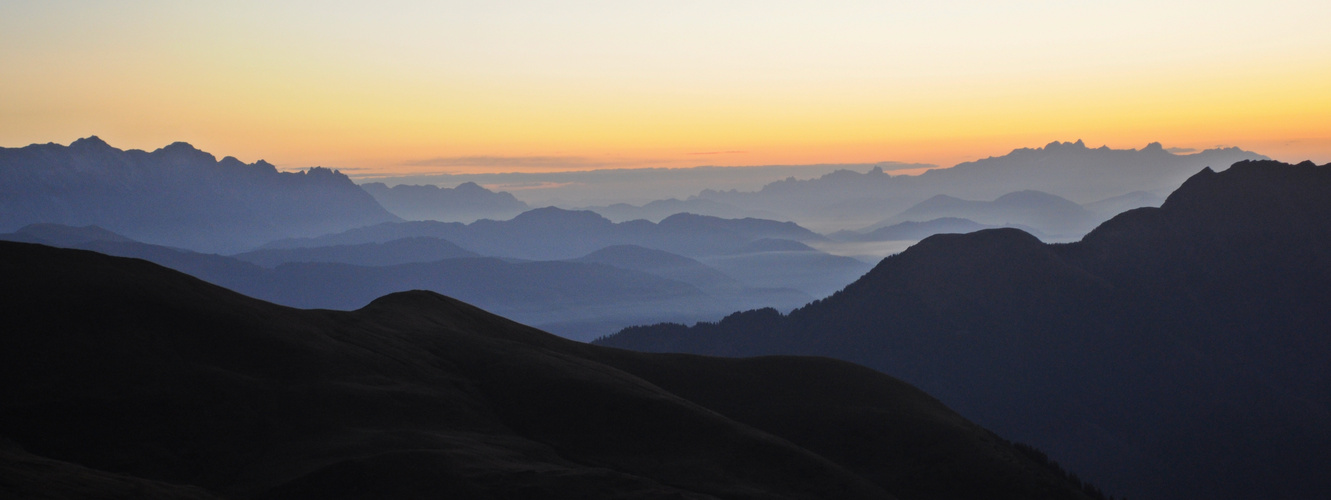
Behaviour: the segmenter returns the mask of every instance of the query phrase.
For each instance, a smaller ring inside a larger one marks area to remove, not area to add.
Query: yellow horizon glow
[[[846,2],[828,6],[805,2],[414,2],[364,3],[282,2],[172,3],[11,2],[0,7],[0,146],[12,147],[98,135],[116,147],[148,149],[183,140],[216,155],[268,161],[287,169],[320,165],[363,174],[463,173],[716,165],[906,162],[950,165],[1058,140],[1133,149],[1158,140],[1168,147],[1238,146],[1287,161],[1331,162],[1331,36],[1320,24],[1331,17],[1329,2],[1121,2],[1110,5],[1027,0],[1014,2]],[[487,158],[483,165],[465,165],[464,158]]]

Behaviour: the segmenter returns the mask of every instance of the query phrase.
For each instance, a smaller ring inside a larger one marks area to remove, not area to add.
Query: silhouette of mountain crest
[[[317,167],[298,173],[278,172],[274,166],[262,161],[247,165],[230,156],[221,160],[184,142],[173,143],[150,153],[138,150],[121,151],[94,136],[76,141],[68,147],[52,144],[0,149],[0,231],[11,231],[31,223],[46,222],[78,226],[97,225],[140,241],[211,251],[241,251],[278,238],[322,234],[364,225],[397,220],[340,172]]]
[[[551,206],[527,211],[513,218],[510,222],[521,225],[560,228],[609,226],[614,224],[609,220],[593,211],[585,210],[567,210]]]
[[[475,183],[467,182],[450,189],[431,185],[409,185],[401,184],[390,187],[382,183],[368,183],[361,186],[387,209],[397,215],[409,220],[434,220],[456,222],[470,222],[481,219],[507,220],[529,209],[527,205],[506,192],[492,192]]]
[[[91,151],[108,150],[115,149],[97,136],[93,135],[86,138],[77,139],[71,143],[69,147],[74,149]]]
[[[1113,217],[1073,244],[1045,244],[1016,229],[990,229],[962,235],[935,235],[884,261],[844,290],[781,317],[738,315],[722,323],[631,328],[597,342],[608,346],[739,356],[782,354],[823,355],[865,364],[915,383],[969,417],[1047,451],[1108,490],[1134,498],[1308,498],[1331,489],[1331,431],[1324,425],[1331,412],[1331,338],[1324,334],[1331,317],[1331,174],[1331,165],[1285,164],[1268,160],[1238,162],[1220,173],[1207,167],[1184,181],[1159,208],[1137,208]]]
[[[20,243],[0,242],[0,307],[8,325],[0,341],[0,408],[7,439],[0,441],[0,483],[42,497],[68,489],[70,498],[315,498],[330,500],[373,498],[690,498],[889,499],[902,498],[1089,499],[1082,482],[961,417],[921,391],[888,376],[836,360],[785,357],[739,360],[634,353],[567,341],[434,293],[414,291],[386,295],[357,311],[297,310],[262,302],[142,261]],[[34,479],[34,471],[62,471]]]

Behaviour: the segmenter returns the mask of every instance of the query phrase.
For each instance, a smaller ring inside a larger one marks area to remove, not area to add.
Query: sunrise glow
[[[833,7],[814,2],[314,2],[131,2],[17,1],[0,7],[0,147],[99,136],[118,147],[153,149],[178,140],[246,161],[265,159],[287,169],[326,165],[354,174],[576,170],[602,168],[905,161],[949,165],[1059,139],[1130,149],[1156,140],[1176,149],[1238,146],[1288,161],[1331,161],[1331,32],[1325,29],[1331,3],[1320,1],[1228,2],[842,2]]]

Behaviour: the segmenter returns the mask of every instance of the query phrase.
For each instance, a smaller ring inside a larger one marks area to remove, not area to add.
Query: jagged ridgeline
[[[774,357],[745,360],[637,353],[564,340],[431,292],[392,293],[357,311],[298,310],[252,299],[144,261],[25,243],[0,242],[0,314],[6,325],[0,332],[0,496],[23,498],[164,498],[350,499],[411,498],[520,499],[533,498],[750,499],[1100,499],[1099,494],[1031,448],[1015,445],[966,420],[918,389],[867,368],[825,358]]]
[[[1207,169],[1191,177],[1158,208],[1142,208],[1119,214],[1074,244],[1046,244],[1015,228],[933,236],[882,262],[844,290],[785,315],[769,309],[737,313],[717,323],[634,327],[598,342],[604,345],[651,351],[737,356],[792,354],[828,356],[863,364],[917,385],[961,413],[1004,436],[1035,445],[1096,484],[1131,498],[1317,498],[1331,489],[1331,339],[1331,165],[1240,162],[1219,173]]]
[[[248,165],[232,157],[219,159],[180,141],[152,152],[116,149],[94,136],[64,146],[53,143],[16,148],[0,148],[0,232],[11,232],[31,223],[56,223],[74,226],[96,225],[140,241],[210,252],[243,251],[278,238],[321,235],[367,225],[398,220],[342,173],[318,167],[301,172],[280,172],[263,160]]]

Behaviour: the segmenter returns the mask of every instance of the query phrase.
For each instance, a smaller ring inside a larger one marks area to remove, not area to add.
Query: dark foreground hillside
[[[744,360],[636,353],[566,341],[430,292],[407,292],[385,296],[359,311],[297,310],[254,300],[144,261],[21,243],[0,242],[0,318],[0,496],[56,498],[985,498],[1086,498],[1076,483],[1051,470],[1033,451],[1012,445],[963,419],[927,395],[895,379],[848,363],[822,358],[769,357]]]
[[[776,354],[824,355],[864,364],[921,387],[964,415],[1004,435],[1042,448],[1099,485],[1132,498],[1319,498],[1331,488],[1331,348],[1331,166],[1242,161],[1220,174],[1207,169],[1187,180],[1161,207],[1130,210],[1101,225],[1078,243],[1050,246],[1016,229],[998,229],[931,237],[891,258],[839,293],[783,316],[769,309],[735,314],[718,323],[630,328],[599,343],[632,349],[737,356]]]

